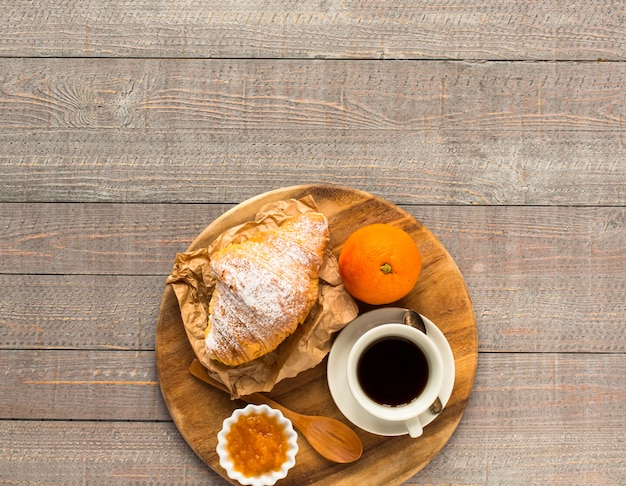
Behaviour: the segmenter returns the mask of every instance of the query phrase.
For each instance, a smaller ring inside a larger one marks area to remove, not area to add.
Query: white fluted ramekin
[[[295,457],[298,451],[297,439],[297,435],[291,423],[279,410],[273,409],[266,405],[257,405],[249,404],[245,408],[235,410],[231,416],[224,420],[222,428],[218,435],[218,441],[217,450],[220,465],[226,470],[228,477],[237,481],[242,485],[251,486],[273,486],[277,481],[286,477],[289,469],[295,465]],[[235,465],[232,460],[228,451],[227,437],[230,431],[232,424],[236,423],[241,416],[254,415],[260,415],[264,414],[275,418],[282,427],[287,441],[287,450],[286,459],[280,470],[271,472],[258,476],[246,476],[235,469]]]

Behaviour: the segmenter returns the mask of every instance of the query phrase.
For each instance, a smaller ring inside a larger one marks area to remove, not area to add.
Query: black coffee
[[[360,385],[367,396],[377,403],[394,407],[410,403],[421,394],[425,387],[429,376],[429,370],[427,358],[418,346],[411,341],[398,337],[389,337],[374,342],[362,353],[357,365],[357,375]]]

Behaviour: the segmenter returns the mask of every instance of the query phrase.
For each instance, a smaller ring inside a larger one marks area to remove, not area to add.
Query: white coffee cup
[[[419,416],[431,407],[437,400],[444,381],[443,360],[437,347],[428,335],[415,327],[402,323],[389,323],[372,328],[359,337],[348,354],[347,365],[347,379],[350,391],[354,398],[366,412],[379,419],[392,422],[402,422],[411,437],[420,437],[424,431]]]

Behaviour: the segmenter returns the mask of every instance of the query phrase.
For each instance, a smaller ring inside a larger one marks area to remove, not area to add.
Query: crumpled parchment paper
[[[320,363],[330,350],[333,335],[358,315],[358,306],[344,288],[339,274],[337,261],[329,247],[326,252],[320,273],[318,299],[306,320],[275,350],[250,362],[234,367],[229,367],[207,356],[204,341],[204,334],[208,321],[208,306],[216,281],[209,264],[212,254],[232,242],[242,242],[256,232],[267,228],[279,226],[285,219],[298,214],[317,210],[317,206],[311,195],[299,200],[292,199],[279,201],[265,205],[257,213],[255,219],[232,228],[219,235],[208,247],[177,254],[171,275],[167,279],[165,283],[172,286],[178,300],[185,329],[195,355],[213,377],[224,383],[231,393],[233,399],[256,392],[269,391],[281,380],[292,377]]]

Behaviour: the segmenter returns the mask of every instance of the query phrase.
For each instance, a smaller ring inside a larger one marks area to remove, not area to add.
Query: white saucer
[[[332,346],[328,359],[327,376],[330,391],[334,401],[345,417],[355,425],[368,432],[386,436],[395,436],[404,435],[408,433],[403,422],[395,422],[385,421],[371,415],[362,408],[349,391],[346,370],[349,351],[360,336],[369,330],[382,324],[391,323],[402,323],[404,314],[408,310],[403,308],[381,308],[363,314],[357,317],[340,332]],[[447,403],[453,390],[455,375],[455,367],[453,354],[449,344],[444,335],[432,321],[422,316],[426,326],[427,334],[433,341],[439,350],[446,370],[442,387],[439,397],[444,407]],[[423,428],[438,416],[427,410],[420,415]]]

